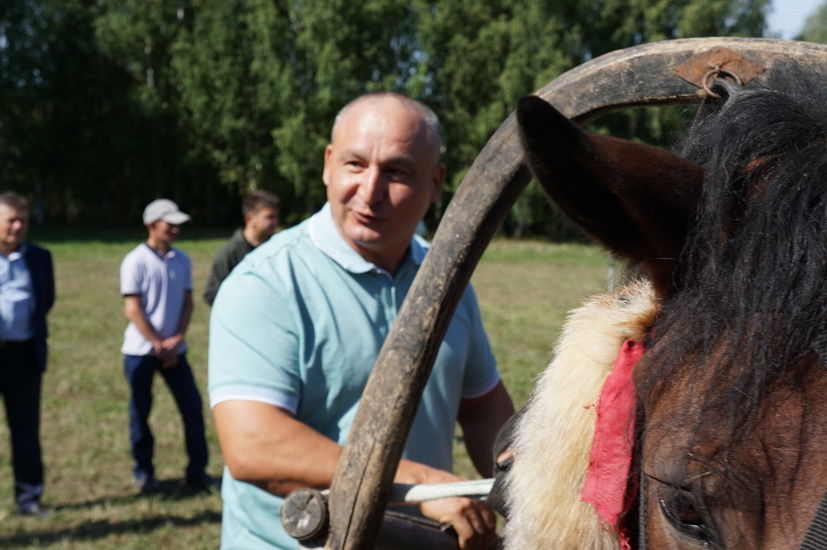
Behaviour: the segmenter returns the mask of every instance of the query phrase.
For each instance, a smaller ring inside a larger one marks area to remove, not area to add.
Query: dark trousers
[[[129,419],[131,450],[133,458],[133,473],[136,478],[154,477],[153,455],[154,447],[154,439],[148,423],[148,419],[152,405],[152,381],[156,371],[160,373],[170,390],[183,420],[186,448],[189,458],[186,474],[187,478],[196,480],[203,476],[208,460],[208,455],[202,409],[202,401],[185,354],[181,354],[175,367],[164,368],[159,359],[153,356],[124,356],[125,374],[130,386]]]
[[[44,480],[39,432],[40,422],[40,405],[42,372],[36,359],[34,342],[0,342],[0,392],[4,397],[5,408],[11,441],[15,499],[18,506],[24,506],[38,501],[43,492]]]

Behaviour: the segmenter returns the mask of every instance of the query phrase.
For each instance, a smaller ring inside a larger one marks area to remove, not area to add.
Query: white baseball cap
[[[148,225],[153,222],[161,220],[171,224],[178,225],[190,220],[190,216],[180,211],[176,203],[168,199],[156,199],[146,206],[143,213],[143,221],[144,225]]]

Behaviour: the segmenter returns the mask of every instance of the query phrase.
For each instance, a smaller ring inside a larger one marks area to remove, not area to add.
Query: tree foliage
[[[385,89],[402,91],[429,103],[443,120],[449,180],[437,217],[488,138],[512,110],[517,99],[580,63],[613,50],[650,41],[693,36],[763,34],[767,0],[363,0],[6,0],[0,8],[0,175],[4,187],[17,189],[33,198],[47,220],[113,223],[135,218],[142,204],[160,194],[174,198],[203,222],[224,224],[237,217],[237,197],[253,189],[268,189],[282,196],[285,219],[293,223],[315,210],[325,199],[320,180],[322,154],[335,113],[348,101],[362,92]],[[640,111],[603,118],[596,129],[663,143],[680,122],[681,113]],[[534,186],[520,199],[507,228],[516,233],[561,231]]]
[[[827,2],[824,2],[817,10],[806,18],[799,40],[818,43],[827,43]]]

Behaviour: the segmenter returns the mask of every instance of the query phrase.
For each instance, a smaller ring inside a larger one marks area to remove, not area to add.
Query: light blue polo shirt
[[[299,420],[338,443],[344,444],[370,371],[428,248],[424,240],[414,236],[406,258],[393,276],[364,259],[345,242],[336,229],[328,204],[306,222],[280,233],[247,255],[221,286],[211,313],[209,355],[209,391],[211,406],[226,400],[249,400],[269,403],[292,411]],[[461,398],[479,397],[491,391],[500,379],[482,324],[474,292],[469,286],[462,298],[439,351],[402,456],[406,458],[451,471],[454,424]],[[255,486],[234,480],[225,468],[223,483],[222,549],[299,548],[281,528],[279,513],[282,499]]]

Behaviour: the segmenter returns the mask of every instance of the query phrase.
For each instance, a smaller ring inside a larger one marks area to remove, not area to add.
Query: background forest
[[[268,189],[283,198],[283,224],[291,225],[311,213],[325,200],[320,178],[322,153],[333,117],[342,105],[361,92],[384,89],[401,90],[431,105],[444,122],[449,184],[431,216],[436,219],[483,144],[514,107],[516,100],[584,61],[619,48],[663,39],[720,35],[762,36],[768,0],[261,0],[4,0],[0,5],[0,187],[18,190],[33,199],[35,223],[53,225],[116,226],[135,219],[149,199],[167,195],[193,214],[196,225],[228,227],[238,220],[238,197],[251,190]],[[637,111],[601,120],[616,134],[667,144],[682,113],[667,110],[662,112]],[[520,199],[505,229],[508,234],[565,238],[568,234],[533,188]]]

